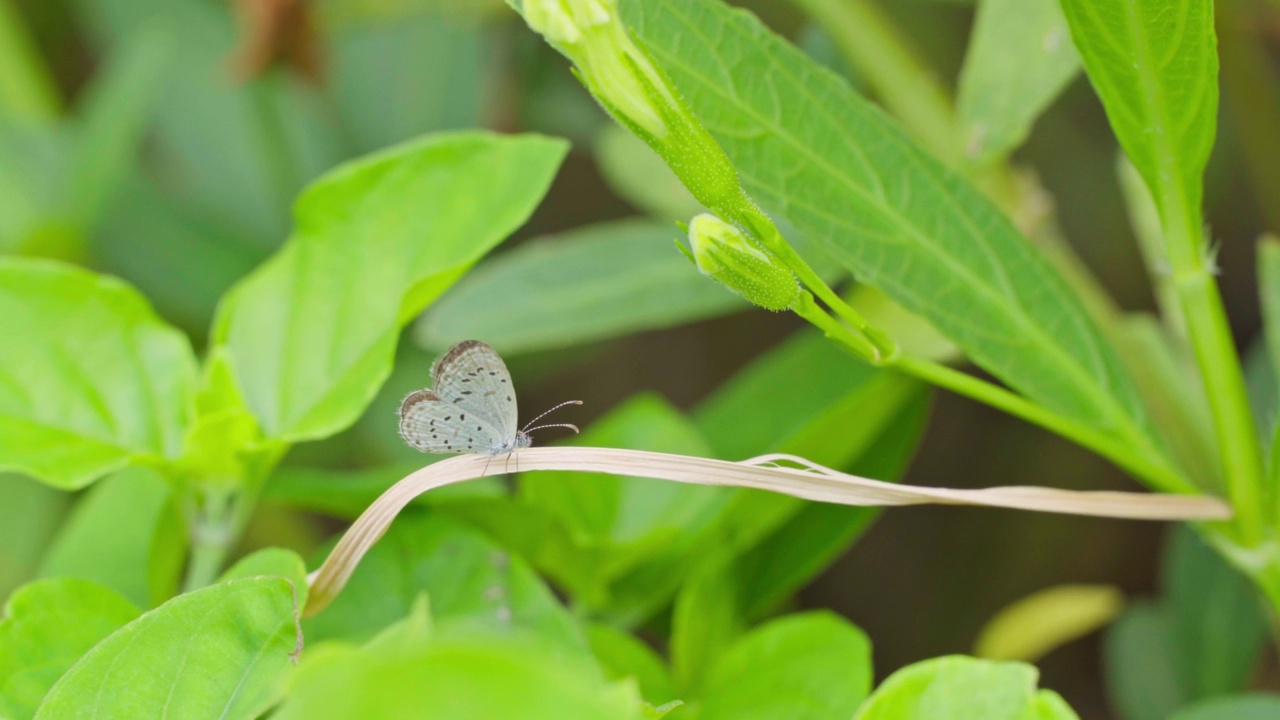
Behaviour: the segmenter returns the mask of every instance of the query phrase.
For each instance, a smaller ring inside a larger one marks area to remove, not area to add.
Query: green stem
[[[189,592],[211,585],[220,573],[234,537],[228,518],[231,501],[229,495],[221,493],[209,493],[203,500],[193,497],[190,501],[187,515],[191,544],[183,592]]]

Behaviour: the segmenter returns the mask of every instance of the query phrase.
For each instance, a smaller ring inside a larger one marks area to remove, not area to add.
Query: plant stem
[[[233,538],[228,516],[231,502],[229,494],[220,492],[216,493],[210,492],[202,500],[192,498],[187,513],[191,545],[186,575],[184,582],[184,593],[208,586],[216,579],[221,570]]]

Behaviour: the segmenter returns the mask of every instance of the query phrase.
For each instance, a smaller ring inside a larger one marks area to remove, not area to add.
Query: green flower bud
[[[710,214],[702,214],[693,218],[688,229],[693,259],[699,270],[750,302],[767,309],[777,311],[789,309],[800,299],[801,290],[793,273],[777,258],[752,241],[737,228]]]
[[[573,61],[583,82],[608,110],[620,120],[651,136],[656,141],[665,137],[670,130],[667,116],[684,111],[665,79],[627,33],[618,15],[615,0],[524,0],[522,12],[528,25]]]

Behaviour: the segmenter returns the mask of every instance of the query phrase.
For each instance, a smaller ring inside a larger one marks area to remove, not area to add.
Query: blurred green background
[[[609,220],[649,216],[670,230],[654,240],[689,274],[670,242],[695,207],[659,173],[647,173],[648,151],[627,142],[567,71],[567,65],[498,0],[62,0],[0,0],[0,251],[70,259],[130,281],[200,346],[219,295],[271,253],[288,236],[291,200],[306,183],[337,163],[430,131],[471,127],[541,132],[571,139],[574,149],[535,218],[494,257],[499,259],[531,238]],[[974,509],[894,509],[799,597],[798,606],[834,608],[864,629],[873,640],[878,677],[916,660],[970,650],[980,627],[1002,607],[1036,590],[1062,583],[1115,584],[1131,597],[1155,595],[1164,525]],[[796,317],[746,310],[709,282],[688,313],[674,312],[664,329],[639,328],[625,337],[503,342],[476,329],[486,290],[462,284],[406,333],[395,375],[363,421],[337,438],[295,449],[288,466],[357,469],[417,460],[395,437],[393,407],[403,392],[426,384],[430,358],[450,342],[473,333],[503,349],[522,391],[524,415],[569,397],[587,402],[562,420],[585,425],[639,391],[653,391],[683,409],[693,408],[739,369],[801,327]],[[1207,216],[1218,244],[1222,286],[1237,337],[1248,349],[1258,328],[1252,242],[1263,230],[1280,228],[1280,109],[1280,4],[1237,0],[1219,6],[1223,115],[1208,181]],[[1083,77],[1077,77],[1037,125],[1014,162],[1035,173],[1048,191],[1066,237],[1126,310],[1154,307],[1115,176],[1116,146],[1101,107]],[[1062,440],[963,399],[937,394],[926,433],[904,482],[961,487],[1026,484],[1082,489],[1139,489],[1113,467]],[[973,23],[973,6],[961,0],[891,0],[883,8],[944,84],[953,88]],[[24,578],[71,501],[61,494],[17,479],[0,521],[25,542],[0,562],[0,596]],[[1086,718],[1109,718],[1098,634],[1051,652],[1042,662],[1042,686],[1058,690]],[[244,549],[281,543],[307,554],[343,523],[267,505],[259,512]],[[743,2],[777,31],[860,84],[820,26],[787,0]],[[565,283],[590,281],[589,264],[566,277]]]

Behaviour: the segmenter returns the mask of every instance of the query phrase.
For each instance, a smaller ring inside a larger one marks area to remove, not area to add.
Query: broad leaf
[[[980,0],[967,54],[961,71],[957,104],[958,120],[966,144],[965,155],[977,163],[989,163],[1002,159],[1026,138],[1035,119],[1053,100],[1079,69],[1079,58],[1071,41],[1066,21],[1056,0]]]
[[[1120,3],[1098,3],[1087,0],[1062,0],[1062,7],[1092,85],[1100,97],[1121,146],[1145,180],[1162,213],[1177,213],[1179,223],[1198,218],[1203,186],[1202,175],[1215,137],[1218,102],[1217,69],[1212,0],[1142,0]],[[1198,223],[1188,231],[1200,233]]]
[[[960,656],[947,656],[917,663],[897,671],[883,682],[854,716],[855,720],[931,720],[938,717],[953,720],[1026,720],[1028,716],[1053,720],[1062,716],[1061,709],[1053,695],[1047,696],[1036,690],[1037,672],[1033,666],[1020,663],[987,661]]]
[[[437,351],[463,340],[477,336],[509,353],[552,349],[622,336],[636,332],[663,328],[748,309],[747,303],[701,275],[674,247],[672,241],[682,234],[677,226],[630,220],[595,225],[530,242],[479,266],[429,310],[414,332],[420,342]]]
[[[150,608],[164,602],[176,592],[187,546],[186,528],[169,485],[153,471],[138,468],[125,470],[104,480],[80,498],[42,562],[39,572],[44,577],[71,576],[92,580],[119,592],[140,608]]]
[[[699,720],[822,720],[851,717],[870,691],[872,679],[871,646],[863,632],[840,617],[825,611],[791,615],[765,624],[745,636],[716,661],[708,675],[702,696]],[[952,719],[960,716],[940,714],[926,717]]]
[[[534,632],[565,656],[589,655],[581,630],[545,585],[520,557],[511,555],[468,527],[442,517],[411,512],[403,512],[388,532],[364,558],[343,591],[324,612],[304,622],[310,640],[337,638],[356,640],[367,639],[385,627],[408,616],[416,600],[425,593],[436,621],[475,625],[501,630],[520,628]]]
[[[714,0],[630,0],[621,4],[627,25],[665,70],[697,115],[726,150],[751,195],[824,248],[860,280],[878,288],[955,340],[973,360],[1030,398],[1063,415],[1112,432],[1132,443],[1135,454],[1153,454],[1136,392],[1071,288],[996,208],[912,142],[904,133],[843,81],[764,28],[755,18]]]
[[[255,718],[263,713],[279,692],[279,685],[291,666],[290,657],[302,647],[296,624],[296,608],[290,583],[282,578],[237,579],[180,596],[121,628],[96,646],[58,681],[35,716],[40,720],[116,717]]]
[[[74,578],[58,578],[32,582],[16,591],[6,604],[4,620],[0,620],[0,716],[10,720],[29,720],[58,678],[101,640],[139,616],[139,610],[115,591],[92,582]]]
[[[308,590],[306,567],[301,557],[291,550],[280,548],[266,548],[240,559],[220,576],[219,583],[237,579],[270,576],[283,578],[291,582],[298,607],[305,607]]]
[[[369,720],[395,720],[412,717],[437,717],[452,720],[489,720],[497,718],[520,718],[524,720],[639,720],[640,699],[632,686],[606,683],[594,669],[582,663],[548,660],[545,647],[498,636],[471,635],[458,638],[432,638],[415,647],[400,647],[394,654],[366,649],[339,649],[306,661],[283,706],[271,716],[276,720],[342,720],[357,717]]]
[[[400,327],[439,295],[469,267],[526,219],[543,195],[565,151],[564,142],[536,136],[507,137],[478,132],[433,136],[339,167],[311,186],[296,202],[296,230],[286,247],[230,292],[220,309],[213,334],[214,343],[228,348],[242,391],[268,438],[292,442],[327,436],[353,423],[389,373]]]
[[[0,257],[0,313],[9,342],[0,343],[0,468],[27,473],[57,487],[78,488],[109,472],[138,461],[156,462],[176,456],[181,450],[188,403],[196,375],[195,360],[186,338],[160,320],[136,292],[117,280],[59,263]]]
[[[730,551],[722,550],[704,553],[694,570],[686,577],[675,599],[671,620],[670,656],[673,673],[683,693],[692,696],[700,695],[703,682],[715,662],[742,633],[746,626],[740,606],[736,574]]]

